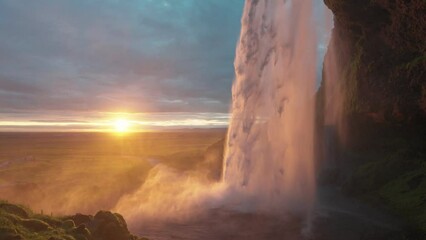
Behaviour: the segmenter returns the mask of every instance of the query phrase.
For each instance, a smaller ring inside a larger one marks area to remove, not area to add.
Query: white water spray
[[[316,51],[316,30],[312,20],[313,0],[301,0],[267,1],[247,0],[242,20],[242,28],[235,61],[236,78],[232,91],[232,118],[228,134],[228,143],[225,156],[223,180],[232,190],[243,194],[242,202],[252,209],[269,212],[295,210],[304,214],[311,209],[315,193],[313,144],[314,140],[314,102],[317,60]]]
[[[287,212],[297,213],[303,217],[310,215],[315,197],[314,154],[314,107],[317,61],[317,48],[316,29],[313,23],[313,0],[246,0],[242,21],[242,30],[236,53],[235,66],[236,77],[233,89],[232,119],[229,127],[227,147],[224,160],[223,181],[216,183],[202,181],[198,178],[173,171],[160,165],[154,168],[143,186],[136,192],[127,196],[123,196],[117,204],[115,210],[124,214],[133,229],[145,222],[144,229],[147,229],[150,221],[161,222],[175,221],[183,224],[192,219],[202,219],[202,215],[207,215],[207,220],[216,219],[211,213],[234,212],[240,210],[257,213],[261,216],[285,216]],[[220,214],[219,219],[228,219]],[[202,222],[208,227],[210,223]]]

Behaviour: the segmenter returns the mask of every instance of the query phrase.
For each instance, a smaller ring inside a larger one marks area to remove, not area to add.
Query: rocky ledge
[[[69,216],[57,217],[34,213],[29,209],[23,206],[17,205],[2,201],[0,204],[0,239],[5,240],[23,240],[27,239],[46,240],[144,240],[146,238],[140,238],[131,234],[128,229],[126,222],[120,214],[107,211],[100,211],[93,216],[89,215],[78,214]]]

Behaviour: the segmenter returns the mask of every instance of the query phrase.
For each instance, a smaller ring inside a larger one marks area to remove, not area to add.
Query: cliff
[[[344,109],[347,114],[360,114],[372,118],[376,121],[396,121],[401,122],[424,121],[426,112],[426,2],[422,0],[405,1],[401,0],[325,0],[326,5],[333,11],[335,26],[333,33],[333,37],[339,49],[337,57],[341,63],[341,71],[344,83],[346,96]]]
[[[426,20],[426,0],[324,0],[335,16],[331,42],[335,48],[334,52],[338,65],[337,74],[342,93],[341,115],[339,120],[345,127],[336,127],[339,132],[332,142],[338,142],[337,153],[327,153],[326,159],[338,154],[339,162],[336,167],[339,174],[333,173],[333,177],[337,177],[343,188],[347,193],[386,208],[406,219],[413,226],[426,233]],[[323,82],[318,93],[319,124],[323,126],[326,113],[324,103],[328,86]],[[329,141],[325,128],[319,131],[320,140]],[[332,57],[331,45],[325,59]],[[324,80],[331,76],[324,75]]]

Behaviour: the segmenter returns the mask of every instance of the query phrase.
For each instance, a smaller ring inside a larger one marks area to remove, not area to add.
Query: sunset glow
[[[20,132],[24,131],[37,132],[113,132],[118,133],[148,131],[166,129],[193,128],[226,128],[229,120],[229,114],[217,113],[137,113],[115,112],[109,112],[87,113],[79,112],[71,115],[66,115],[62,113],[52,113],[48,116],[41,116],[36,120],[28,120],[25,115],[21,117],[9,116],[5,116],[0,121],[0,130],[10,132]]]
[[[130,127],[131,125],[130,121],[129,121],[125,119],[117,119],[114,123],[115,131],[119,133],[125,133],[130,131]]]

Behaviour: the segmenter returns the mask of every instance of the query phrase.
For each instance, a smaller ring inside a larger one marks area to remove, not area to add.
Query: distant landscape
[[[178,130],[170,132],[153,132],[131,133],[124,136],[118,136],[112,133],[0,133],[0,196],[5,199],[31,207],[34,211],[57,215],[62,214],[69,214],[77,212],[94,214],[101,209],[112,209],[122,195],[133,192],[142,185],[148,172],[159,162],[181,171],[186,171],[197,168],[204,161],[206,149],[215,143],[225,138],[226,130],[222,129],[192,131]]]

